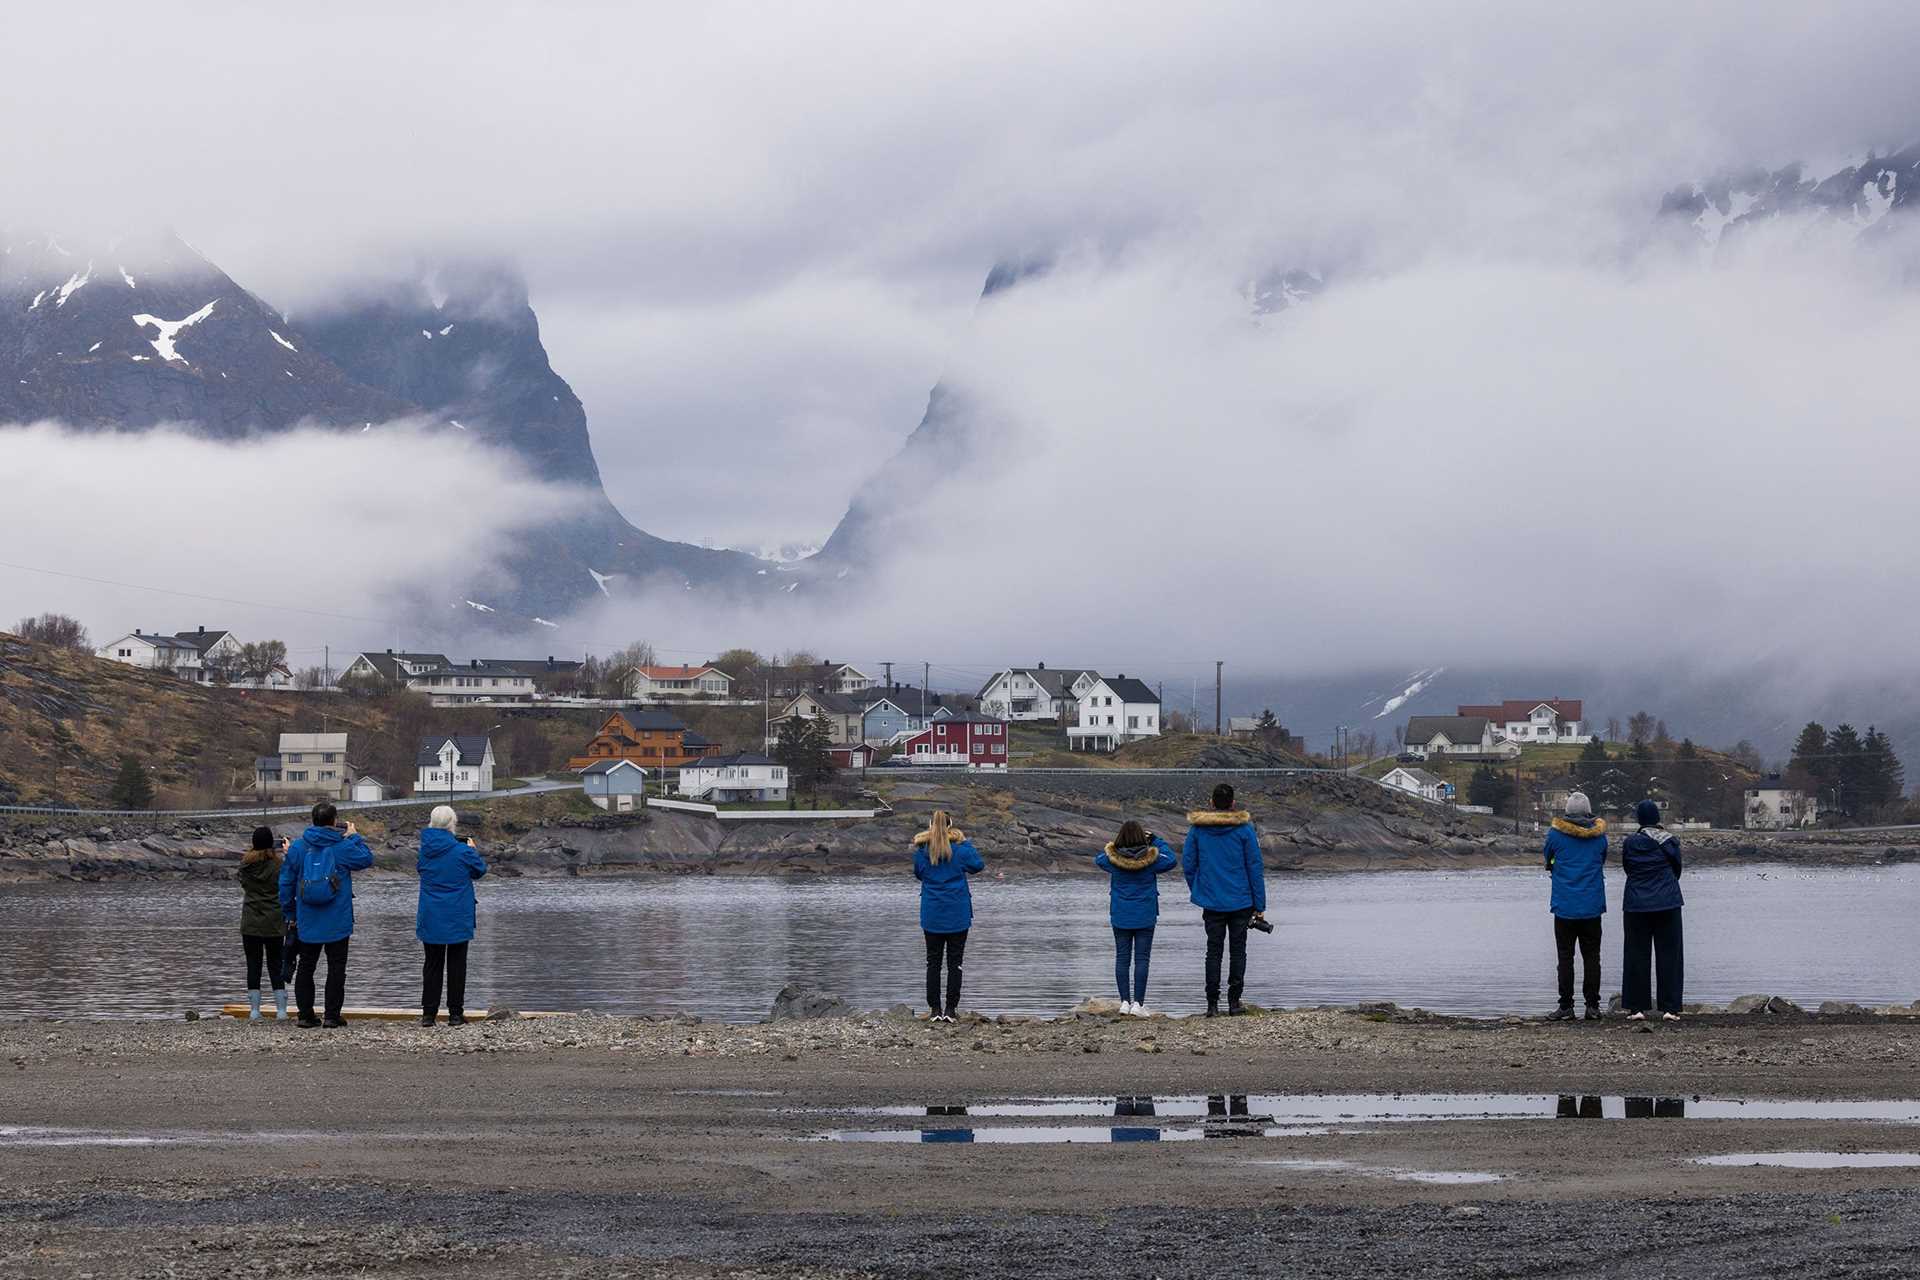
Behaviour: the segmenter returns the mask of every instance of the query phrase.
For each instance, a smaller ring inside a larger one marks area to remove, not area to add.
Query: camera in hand
[[[1269,935],[1275,931],[1275,926],[1262,915],[1254,914],[1249,921],[1249,927]]]

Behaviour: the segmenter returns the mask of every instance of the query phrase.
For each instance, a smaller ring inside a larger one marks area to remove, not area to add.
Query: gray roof
[[[278,756],[256,757],[254,770],[270,772],[282,770],[282,759]]]
[[[1006,723],[1000,718],[969,711],[952,715],[943,719],[940,723],[990,723],[995,724]]]
[[[828,714],[855,715],[863,713],[863,706],[854,696],[821,689],[813,689],[795,697],[811,697]]]
[[[141,632],[137,631],[124,638],[144,640],[159,648],[198,652],[196,645],[185,640],[161,633]]]
[[[442,734],[422,737],[415,763],[420,766],[431,766],[439,763],[439,753],[444,744],[450,740],[456,744],[459,755],[456,764],[464,766],[481,764],[484,760],[489,740],[485,734]]]
[[[389,679],[398,679],[398,663],[403,662],[427,665],[431,667],[447,667],[451,661],[445,654],[399,652],[365,652],[358,656],[366,659],[380,674]]]
[[[687,728],[682,721],[668,713],[660,711],[642,710],[638,711],[624,711],[619,713],[631,727],[637,730],[670,731],[679,730],[683,731]]]
[[[187,643],[203,654],[231,633],[225,630],[196,630],[176,633],[176,638]]]
[[[635,768],[644,773],[644,768],[631,760],[620,759],[598,761],[579,772],[583,774],[602,775],[610,772],[617,768],[624,766]]]
[[[1391,771],[1405,774],[1423,786],[1441,785],[1442,780],[1436,776],[1422,769],[1401,767]]]
[[[1104,678],[1104,682],[1124,703],[1137,704],[1158,704],[1160,700],[1153,690],[1140,680],[1121,676]]]
[[[479,659],[483,666],[502,669],[530,676],[573,674],[583,665],[580,661],[554,658],[550,656],[544,659],[509,659],[485,658]]]
[[[530,673],[511,667],[505,667],[476,660],[465,664],[447,664],[413,674],[410,679],[425,679],[433,677],[503,677],[526,676]]]
[[[1405,736],[1406,744],[1417,746],[1427,744],[1437,735],[1443,734],[1452,742],[1458,744],[1482,742],[1490,722],[1484,717],[1440,716],[1413,716],[1408,723]]]

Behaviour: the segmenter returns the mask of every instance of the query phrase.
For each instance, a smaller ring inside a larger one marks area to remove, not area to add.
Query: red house
[[[900,744],[896,757],[913,766],[950,766],[1005,770],[1008,766],[1007,721],[968,712],[937,721]]]
[[[826,753],[836,769],[865,769],[872,764],[876,753],[875,749],[865,744],[829,746]]]

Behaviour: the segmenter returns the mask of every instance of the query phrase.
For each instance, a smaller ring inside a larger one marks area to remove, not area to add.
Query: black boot
[[[437,1017],[437,1013],[423,1013],[420,1019],[421,1026],[430,1027],[436,1025]]]
[[[1546,1021],[1563,1021],[1574,1020],[1575,1014],[1571,1005],[1557,1007],[1555,1011],[1547,1016]]]
[[[1242,1016],[1247,1012],[1241,1002],[1237,999],[1231,999],[1227,1011],[1229,1016]]]
[[[1220,1015],[1220,1011],[1217,997],[1212,997],[1208,999],[1205,1016],[1209,1018],[1213,1018]]]
[[[462,1012],[450,1012],[447,1024],[451,1027],[463,1026],[467,1024],[467,1020]]]

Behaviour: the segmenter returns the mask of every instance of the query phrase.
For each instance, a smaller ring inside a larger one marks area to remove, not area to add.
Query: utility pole
[[[1216,737],[1221,736],[1223,728],[1222,711],[1222,677],[1223,661],[1216,660],[1216,722],[1215,729]]]
[[[1519,766],[1518,757],[1516,757],[1514,771],[1515,786],[1514,791],[1514,833],[1518,836],[1521,832],[1521,818],[1522,774]]]
[[[921,708],[923,722],[926,714],[926,701],[928,685],[930,677],[930,662],[923,661],[923,680],[921,688]]]
[[[884,661],[880,664],[883,666],[884,673],[883,682],[885,687],[889,688],[893,688],[892,673],[892,667],[894,664],[890,661]]]

